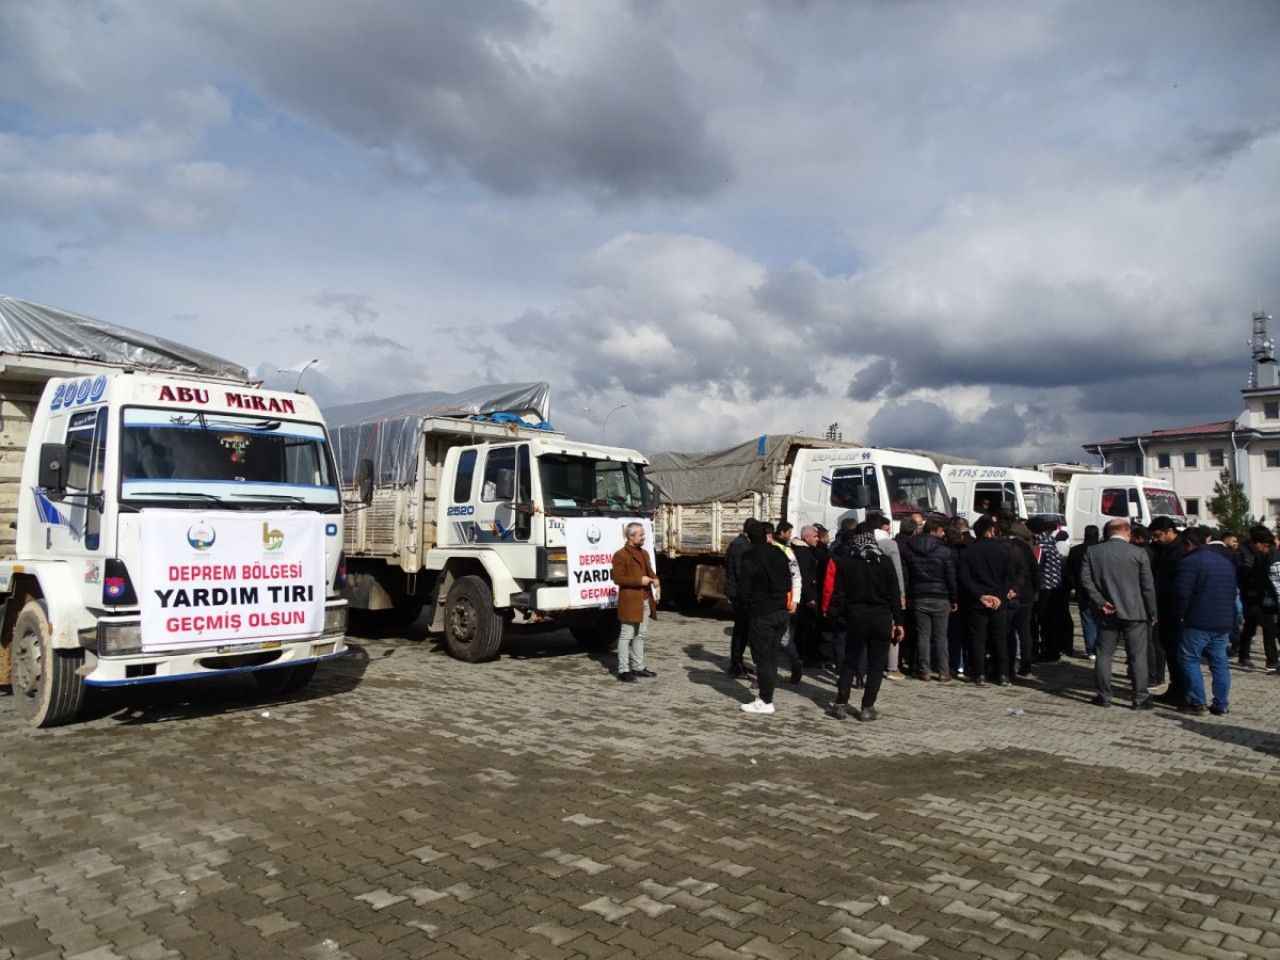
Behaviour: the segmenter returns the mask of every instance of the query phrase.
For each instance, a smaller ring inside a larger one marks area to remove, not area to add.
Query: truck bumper
[[[598,604],[590,606],[570,606],[570,592],[568,586],[557,586],[539,585],[530,589],[524,594],[529,608],[541,613],[555,614],[576,611],[602,610],[612,608],[614,604],[603,600]],[[513,596],[513,603],[517,596]]]
[[[97,658],[93,668],[82,680],[87,686],[110,687],[174,681],[278,668],[333,659],[346,655],[348,651],[344,636],[329,636],[275,645],[255,644],[163,653],[152,653]]]

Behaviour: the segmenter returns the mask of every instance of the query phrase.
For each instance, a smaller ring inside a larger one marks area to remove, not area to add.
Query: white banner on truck
[[[617,587],[611,579],[613,555],[625,545],[625,527],[630,523],[639,521],[645,528],[645,548],[656,571],[656,562],[653,545],[654,534],[652,521],[638,518],[582,518],[566,518],[565,527],[568,567],[569,605],[573,608],[598,607],[614,607],[617,603]]]
[[[318,635],[322,632],[326,593],[323,525],[314,516],[285,512],[245,515],[183,511],[146,511],[142,516],[141,626],[143,651],[290,640]]]

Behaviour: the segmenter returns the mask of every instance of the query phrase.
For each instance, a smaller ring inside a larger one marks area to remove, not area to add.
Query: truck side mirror
[[[870,501],[869,492],[866,486],[854,486],[851,491],[850,501],[852,509],[866,509],[869,505]]]
[[[950,497],[950,511],[952,516],[958,516],[958,499],[955,497]]]
[[[365,458],[358,462],[355,481],[360,503],[366,506],[370,505],[373,499],[374,483],[374,465],[372,459]]]
[[[1141,509],[1140,504],[1132,502],[1128,502],[1128,515],[1130,519],[1135,520],[1140,519],[1141,515]]]
[[[65,443],[43,443],[41,446],[38,473],[38,485],[51,499],[60,500],[64,498],[66,489],[65,472],[67,449]]]

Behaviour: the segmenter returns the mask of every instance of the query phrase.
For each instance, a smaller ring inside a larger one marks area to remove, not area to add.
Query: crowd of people
[[[974,522],[917,513],[900,520],[897,535],[888,516],[871,512],[864,521],[846,520],[834,537],[819,523],[799,530],[749,518],[725,554],[725,588],[734,612],[728,673],[753,680],[758,695],[740,708],[751,714],[773,714],[780,661],[788,671],[783,682],[800,683],[807,667],[834,670],[837,680],[830,716],[872,721],[884,679],[1007,685],[1033,677],[1035,664],[1078,655],[1094,663],[1095,705],[1112,705],[1114,649],[1125,644],[1132,707],[1148,711],[1158,700],[1192,714],[1229,712],[1229,651],[1251,666],[1252,638],[1261,627],[1268,670],[1277,670],[1280,565],[1271,531],[1257,526],[1246,541],[1201,526],[1181,531],[1165,517],[1146,528],[1118,518],[1101,531],[1092,526],[1064,558],[1058,547],[1068,534],[1050,518],[1023,520],[993,511]],[[643,550],[643,527],[628,529],[628,544],[615,560],[615,579],[620,589],[619,678],[625,682],[653,674],[643,666],[643,635],[657,580]],[[1071,598],[1078,606],[1085,649],[1077,654]],[[1201,664],[1207,658],[1212,676],[1212,701],[1206,702]],[[854,689],[862,690],[859,708],[849,706]]]

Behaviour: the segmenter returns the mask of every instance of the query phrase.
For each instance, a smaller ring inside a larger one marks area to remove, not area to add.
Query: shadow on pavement
[[[111,719],[122,725],[135,725],[245,712],[282,704],[311,702],[351,691],[360,686],[370,659],[363,646],[352,643],[346,656],[320,664],[314,677],[307,686],[295,692],[275,696],[262,693],[252,674],[235,674],[168,683],[158,683],[89,691],[81,716],[83,720]]]
[[[1177,721],[1184,729],[1218,742],[1244,747],[1269,756],[1280,757],[1280,735],[1221,722],[1196,720],[1181,715]]]

